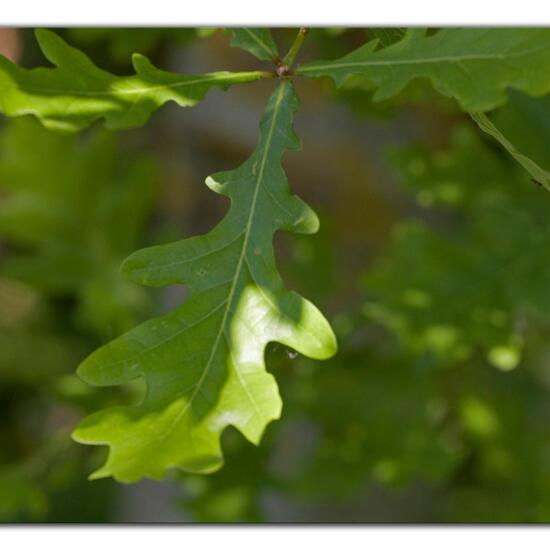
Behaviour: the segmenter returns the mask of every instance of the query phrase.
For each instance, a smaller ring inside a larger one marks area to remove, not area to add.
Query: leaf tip
[[[45,28],[37,28],[34,32],[37,41],[41,49],[49,60],[49,52],[51,48],[57,45],[64,44],[66,43],[54,32]]]
[[[132,65],[135,70],[139,75],[146,72],[150,72],[154,67],[151,62],[147,57],[142,54],[138,53],[133,53],[131,57],[132,61]]]
[[[326,324],[325,330],[323,332],[323,338],[320,343],[320,345],[315,355],[314,359],[321,360],[327,360],[331,358],[337,354],[338,350],[338,344],[336,336],[329,323],[325,318]]]
[[[105,470],[105,468],[101,468],[89,474],[88,479],[89,481],[93,481],[106,478],[112,476],[111,472]],[[124,483],[124,480],[119,480],[121,479],[116,478],[118,482],[119,481]]]
[[[85,420],[81,420],[81,421],[73,430],[70,434],[70,437],[74,442],[83,444],[87,442],[86,438],[83,437],[81,428],[82,422]]]
[[[45,28],[36,28],[34,31],[35,36],[37,40],[41,45],[42,41],[47,40],[53,35],[55,36],[55,33]]]
[[[87,361],[85,358],[85,360],[81,362],[78,366],[76,370],[76,375],[83,381],[87,383],[91,383],[89,379],[88,372],[89,369],[87,365]]]

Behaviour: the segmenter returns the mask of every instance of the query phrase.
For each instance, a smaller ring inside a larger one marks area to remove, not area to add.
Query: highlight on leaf
[[[201,101],[211,88],[225,89],[234,84],[248,82],[272,76],[268,71],[235,72],[222,71],[196,75],[183,75],[164,71],[154,67],[147,58],[139,54],[133,54],[132,61],[136,74],[132,76],[120,77],[98,68],[83,52],[70,46],[54,33],[47,30],[36,30],[36,37],[45,56],[56,68],[23,69],[0,55],[0,112],[8,116],[35,115],[46,127],[68,131],[75,131],[86,127],[99,119],[104,119],[107,127],[111,129],[123,129],[145,124],[153,112],[169,101],[173,101],[182,107],[190,107]]]
[[[174,466],[190,472],[207,473],[219,468],[223,461],[219,436],[227,425],[236,426],[250,442],[258,443],[268,423],[280,416],[282,406],[275,380],[264,368],[264,349],[268,342],[277,341],[311,358],[326,359],[336,351],[336,341],[329,324],[316,307],[296,293],[286,290],[276,268],[272,242],[274,233],[281,229],[302,233],[314,233],[318,227],[317,215],[300,199],[291,193],[280,161],[284,151],[299,149],[300,143],[293,129],[293,115],[300,105],[292,83],[284,79],[272,94],[260,124],[260,138],[254,153],[237,169],[212,175],[205,181],[212,190],[230,197],[232,206],[221,222],[208,234],[135,252],[124,262],[123,269],[134,282],[152,286],[186,284],[189,288],[188,300],[174,311],[146,322],[94,352],[80,365],[78,372],[82,379],[96,386],[124,384],[141,376],[146,380],[147,392],[141,405],[102,410],[84,419],[74,433],[74,439],[84,443],[111,446],[107,462],[93,477],[112,476],[123,482],[133,482],[145,476],[161,478],[167,469]]]

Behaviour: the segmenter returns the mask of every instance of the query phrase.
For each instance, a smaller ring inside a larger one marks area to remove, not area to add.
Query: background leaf
[[[270,30],[266,28],[235,28],[227,30],[233,35],[231,42],[231,46],[237,47],[245,50],[261,60],[268,61],[275,61],[279,59],[279,54],[277,46],[272,37]]]
[[[532,98],[516,92],[510,91],[510,99],[507,104],[489,117],[483,113],[471,113],[471,116],[481,129],[499,142],[523,167],[533,178],[537,182],[550,190],[550,157],[548,150],[550,139],[550,97]]]
[[[455,98],[464,111],[488,111],[506,102],[506,88],[511,87],[531,95],[541,95],[550,91],[550,29],[478,28],[452,29],[446,28],[429,35],[423,29],[409,29],[401,41],[377,51],[378,40],[373,40],[335,61],[315,61],[298,68],[297,73],[311,77],[330,77],[340,86],[352,75],[364,75],[376,85],[377,90],[373,97],[375,101],[392,97],[401,91],[414,79],[422,77],[428,78],[436,89],[444,95]]]

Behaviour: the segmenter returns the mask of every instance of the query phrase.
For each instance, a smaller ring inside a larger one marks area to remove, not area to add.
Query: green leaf
[[[110,445],[107,463],[92,476],[97,478],[111,475],[120,481],[131,482],[146,476],[161,478],[168,467],[175,466],[191,472],[206,473],[219,469],[223,462],[219,438],[225,426],[234,425],[253,443],[258,443],[267,424],[281,414],[281,402],[274,377],[264,370],[264,348],[269,341],[277,341],[313,358],[326,359],[335,352],[336,344],[331,328],[317,308],[297,294],[286,290],[276,268],[272,244],[273,235],[278,229],[306,233],[316,232],[318,225],[317,216],[302,200],[291,194],[280,161],[285,149],[296,149],[301,145],[292,127],[293,114],[299,105],[292,83],[284,80],[271,97],[260,125],[260,140],[252,156],[235,170],[211,175],[205,182],[213,190],[231,198],[231,208],[224,218],[209,234],[136,252],[125,261],[123,269],[134,281],[148,285],[188,284],[190,292],[188,300],[173,312],[146,322],[95,352],[81,364],[77,372],[88,383],[100,386],[124,384],[138,377],[144,377],[148,388],[143,402],[136,406],[102,410],[85,419],[74,433],[74,438],[82,443]]]
[[[259,59],[266,61],[275,61],[279,59],[279,54],[277,46],[272,37],[270,30],[266,28],[236,28],[227,30],[234,36],[229,45],[243,49],[247,51]]]
[[[481,113],[471,113],[469,114],[482,130],[496,139],[529,174],[539,183],[550,190],[550,172],[542,168],[530,158],[519,151],[515,147],[500,131],[486,114]]]
[[[441,94],[455,98],[464,111],[484,111],[492,109],[506,102],[506,88],[511,87],[532,95],[542,95],[550,91],[550,29],[540,28],[515,29],[511,28],[473,28],[457,29],[445,28],[429,36],[421,29],[409,29],[401,41],[377,51],[378,40],[372,40],[354,51],[336,60],[312,62],[297,69],[297,73],[309,77],[331,77],[339,87],[352,75],[365,75],[378,87],[373,100],[383,100],[398,94],[412,81],[420,77],[428,78]]]
[[[28,70],[15,65],[0,55],[0,112],[8,116],[35,115],[46,127],[72,131],[82,129],[98,119],[104,119],[107,127],[113,129],[128,128],[145,124],[153,112],[167,102],[172,101],[183,107],[193,106],[200,101],[212,87],[225,88],[233,84],[257,80],[271,74],[259,71],[234,73],[224,71],[197,75],[181,75],[156,69],[147,58],[138,54],[133,54],[132,61],[136,74],[128,77],[119,77],[97,67],[84,53],[70,46],[54,33],[46,30],[36,30],[36,37],[45,56],[56,68],[39,68]]]
[[[469,113],[472,118],[482,130],[496,139],[525,170],[532,176],[534,180],[550,191],[550,154],[547,147],[550,142],[550,98],[531,98],[515,92],[510,94],[510,102],[499,110],[490,118],[483,113]]]

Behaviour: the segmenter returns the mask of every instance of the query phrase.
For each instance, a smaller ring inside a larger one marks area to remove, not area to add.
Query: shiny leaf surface
[[[54,33],[46,30],[36,30],[36,36],[44,54],[56,68],[23,69],[0,55],[0,112],[8,116],[34,115],[47,127],[70,131],[82,129],[99,119],[104,119],[107,127],[111,129],[123,129],[145,124],[153,112],[169,101],[173,101],[182,107],[190,107],[201,101],[211,88],[226,88],[233,84],[253,81],[266,76],[265,72],[260,71],[233,73],[225,71],[196,75],[184,75],[163,71],[154,67],[147,58],[139,54],[133,54],[132,61],[136,74],[128,77],[119,77],[99,68],[82,52],[70,46]]]

